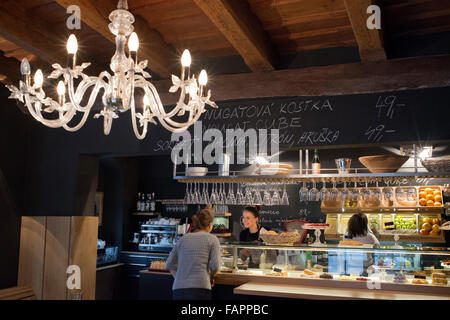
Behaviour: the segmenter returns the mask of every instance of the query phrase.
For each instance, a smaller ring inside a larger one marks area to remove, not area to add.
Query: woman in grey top
[[[177,243],[171,252],[167,261],[166,270],[169,270],[175,279],[173,286],[173,300],[211,300],[212,294],[211,289],[214,277],[219,270],[221,264],[220,257],[220,244],[218,238],[210,233],[212,229],[213,214],[210,210],[204,209],[193,216],[194,231],[183,236]]]

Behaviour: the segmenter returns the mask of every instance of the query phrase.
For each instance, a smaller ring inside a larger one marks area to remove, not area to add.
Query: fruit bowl
[[[428,172],[446,172],[450,171],[450,156],[442,156],[444,157],[439,157],[426,159],[422,159],[421,161],[422,165],[426,168]]]
[[[368,168],[370,172],[375,173],[385,173],[396,172],[409,158],[408,156],[388,155],[376,155],[374,156],[367,156],[359,157],[359,161],[367,168]]]

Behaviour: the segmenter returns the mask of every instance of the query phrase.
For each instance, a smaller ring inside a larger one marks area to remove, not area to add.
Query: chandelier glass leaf
[[[137,139],[144,139],[147,133],[149,123],[157,125],[157,121],[166,129],[172,132],[183,132],[196,122],[205,111],[206,104],[217,109],[217,104],[210,100],[211,92],[206,92],[208,77],[206,71],[202,70],[197,80],[195,76],[190,74],[191,56],[189,50],[184,50],[181,60],[181,78],[172,75],[172,85],[169,89],[170,94],[180,91],[178,103],[168,112],[164,106],[155,87],[150,81],[151,75],[145,71],[148,64],[148,60],[138,61],[139,40],[133,26],[135,18],[128,10],[127,0],[120,0],[117,9],[110,14],[109,30],[115,35],[116,51],[111,59],[110,68],[112,72],[104,71],[97,76],[88,76],[83,72],[91,63],[77,64],[78,42],[74,34],[69,36],[67,43],[68,60],[66,69],[56,63],[52,65],[53,71],[47,78],[59,80],[56,90],[57,100],[47,97],[43,89],[44,81],[44,76],[41,70],[36,70],[32,84],[31,77],[32,70],[26,58],[21,62],[20,71],[24,79],[19,84],[19,88],[12,86],[7,86],[11,93],[10,99],[16,99],[24,103],[34,119],[51,128],[63,128],[71,132],[79,130],[86,122],[98,97],[100,97],[103,105],[103,110],[94,115],[95,119],[103,118],[104,134],[108,135],[111,131],[113,120],[118,118],[120,113],[130,111],[133,129]],[[77,113],[82,115],[75,126],[69,126]],[[57,117],[45,118],[41,112],[49,113],[57,112]],[[137,112],[135,101],[142,102],[142,112]],[[138,90],[144,96],[136,100]],[[182,121],[175,118],[182,117]]]

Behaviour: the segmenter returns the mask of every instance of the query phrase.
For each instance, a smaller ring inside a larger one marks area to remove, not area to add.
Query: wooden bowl
[[[409,158],[408,156],[388,155],[377,155],[373,156],[364,156],[359,158],[360,162],[373,173],[385,173],[396,172]]]

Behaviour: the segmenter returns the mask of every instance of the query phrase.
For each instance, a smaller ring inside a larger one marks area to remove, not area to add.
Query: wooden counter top
[[[450,286],[446,285],[418,285],[407,283],[403,284],[393,283],[382,283],[374,284],[362,281],[312,278],[288,277],[284,277],[261,275],[255,275],[228,273],[219,273],[216,278],[216,284],[226,285],[241,286],[235,289],[235,293],[259,295],[265,295],[279,297],[284,297],[283,291],[302,292],[303,288],[312,296],[320,296],[325,299],[329,298],[337,299],[341,296],[349,298],[356,294],[355,299],[383,299],[386,297],[393,297],[385,299],[405,299],[410,296],[410,299],[438,299],[450,299]],[[260,287],[242,286],[249,284],[256,284],[267,287],[269,291],[255,292]],[[329,295],[331,291],[341,292],[341,294]],[[378,284],[380,289],[369,289],[371,285],[376,287]],[[280,295],[277,293],[278,287],[281,288]],[[244,289],[250,291],[244,293]],[[303,298],[299,294],[298,298]],[[286,290],[282,288],[286,286]],[[299,290],[294,288],[300,288]]]
[[[437,294],[428,294],[408,292],[403,292],[371,289],[333,288],[299,285],[261,283],[257,282],[249,282],[234,289],[234,294],[265,296],[286,298],[309,299],[363,299],[386,300],[450,300],[450,295],[444,296]]]

